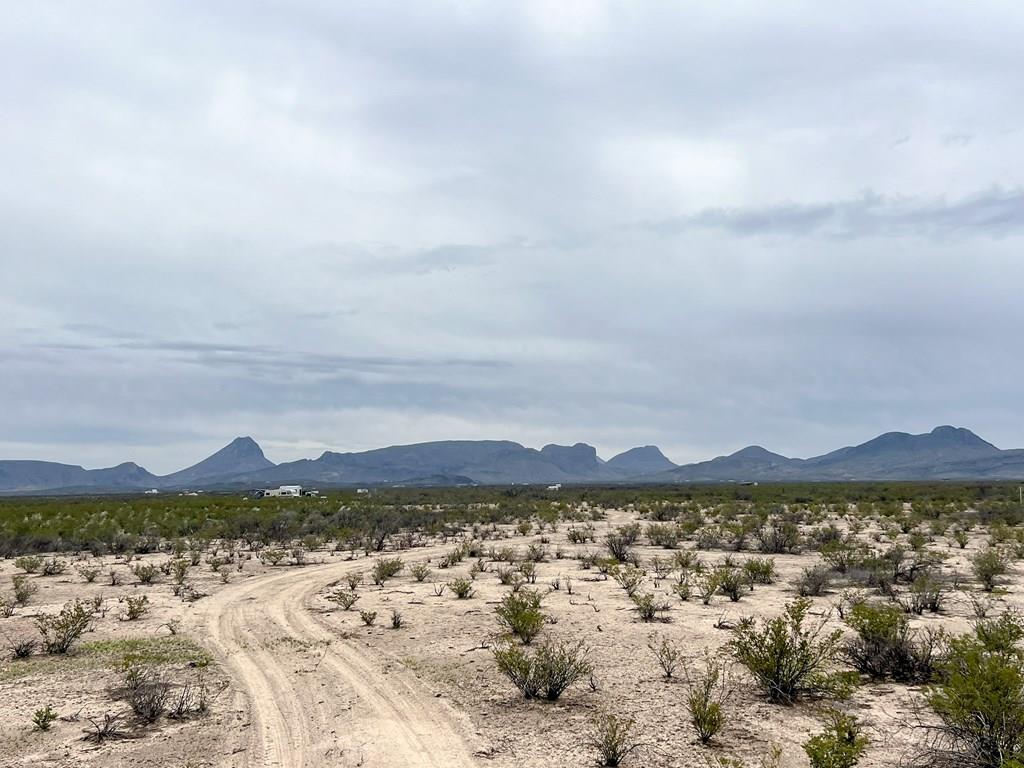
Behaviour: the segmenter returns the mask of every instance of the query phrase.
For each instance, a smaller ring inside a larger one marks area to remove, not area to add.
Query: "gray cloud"
[[[705,458],[755,441],[789,454],[810,455],[890,429],[922,430],[946,422],[968,425],[1001,446],[1024,445],[1020,424],[1018,330],[1023,327],[1024,107],[1020,82],[1022,9],[1007,4],[941,2],[926,13],[911,5],[745,4],[739,13],[712,4],[526,3],[338,4],[303,2],[93,4],[87,16],[58,5],[19,3],[0,28],[0,359],[0,455],[101,465],[134,458],[155,471],[176,470],[239,434],[254,434],[276,459],[434,438],[503,437],[531,444],[590,440],[606,455],[635,444],[658,443],[676,460]]]
[[[894,237],[934,238],[943,237],[1003,237],[1024,232],[1024,190],[1018,188],[1010,191],[994,189],[953,202],[887,198],[880,195],[866,195],[854,201],[813,204],[782,204],[764,207],[707,209],[694,214],[641,225],[663,234],[676,234],[690,228],[703,228],[719,230],[741,237],[763,235],[804,236],[816,235],[835,238]]]

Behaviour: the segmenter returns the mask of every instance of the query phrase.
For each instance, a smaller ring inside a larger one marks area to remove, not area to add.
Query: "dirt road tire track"
[[[405,675],[383,674],[382,664],[337,635],[310,606],[317,593],[350,571],[366,569],[366,560],[285,569],[230,586],[198,604],[193,619],[196,638],[207,644],[232,677],[236,709],[248,712],[249,722],[237,751],[225,764],[242,768],[317,768],[331,766],[470,768],[476,765],[464,734],[466,729],[448,706]],[[274,647],[282,641],[317,649],[315,670],[298,670],[293,658]],[[444,553],[442,549],[417,550],[417,559]]]

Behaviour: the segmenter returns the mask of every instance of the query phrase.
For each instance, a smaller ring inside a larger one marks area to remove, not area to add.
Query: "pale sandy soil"
[[[364,582],[354,609],[345,612],[324,597],[353,570],[369,571],[374,559],[323,551],[310,554],[310,565],[271,567],[247,558],[226,584],[205,564],[195,567],[190,578],[207,596],[191,604],[174,597],[167,577],[149,586],[136,585],[123,564],[124,586],[96,583],[86,585],[73,569],[54,577],[31,576],[41,588],[28,605],[0,622],[0,631],[10,637],[31,634],[33,614],[55,611],[70,598],[104,594],[111,610],[94,621],[79,650],[64,658],[42,656],[0,664],[0,766],[307,766],[591,766],[595,760],[587,739],[595,713],[610,712],[635,717],[644,747],[627,766],[706,766],[711,755],[757,760],[774,744],[782,746],[784,768],[808,765],[800,744],[822,726],[817,704],[784,707],[766,703],[741,667],[733,667],[729,724],[709,748],[697,744],[683,705],[686,683],[664,680],[647,643],[664,637],[681,646],[692,665],[707,651],[725,660],[730,632],[715,625],[747,615],[776,616],[795,595],[792,584],[802,568],[819,561],[816,554],[775,556],[779,579],[732,603],[719,596],[707,607],[694,598],[685,604],[671,594],[671,578],[655,584],[650,576],[643,589],[663,595],[672,604],[666,622],[642,623],[622,589],[593,570],[580,570],[574,553],[599,546],[567,544],[563,523],[547,544],[552,557],[539,565],[536,587],[549,590],[552,579],[562,577],[561,589],[548,593],[543,608],[553,619],[541,637],[584,640],[591,649],[597,691],[585,683],[574,686],[556,703],[526,701],[496,670],[489,647],[497,630],[493,609],[508,588],[499,583],[493,562],[476,579],[474,597],[458,601],[448,589],[438,598],[432,586],[470,573],[471,559],[444,571],[436,566],[457,541],[401,552],[407,569],[380,588]],[[166,660],[167,674],[180,681],[199,672],[193,663],[213,658],[200,668],[212,690],[225,686],[207,714],[135,729],[132,738],[93,745],[79,739],[87,717],[128,710],[120,699],[119,646],[98,642],[140,637]],[[872,740],[861,766],[891,766],[912,753],[922,733],[916,726],[922,701],[920,689],[902,684],[864,685],[841,707],[862,719]],[[913,619],[916,626],[941,625],[954,632],[968,629],[971,609],[963,593],[953,593],[943,614]],[[137,621],[120,621],[118,598],[130,594],[147,594],[152,605],[149,615]],[[980,536],[963,552],[939,537],[931,547],[949,556],[943,568],[968,573],[965,556],[981,544]],[[46,734],[31,729],[31,712],[49,702],[62,717]],[[502,530],[495,545],[524,549],[541,538]],[[412,579],[407,565],[429,560],[435,572],[421,584]],[[632,517],[614,511],[596,525],[598,537]],[[825,615],[839,598],[838,591],[813,600],[815,613]],[[1010,582],[996,609],[1019,604],[1018,587]],[[0,561],[0,593],[8,592],[14,563]],[[672,556],[668,550],[637,546],[642,559]],[[377,610],[377,624],[367,628],[359,618],[359,609]],[[406,624],[397,630],[390,627],[391,609],[400,610]],[[700,553],[708,565],[722,559],[723,552]],[[165,624],[178,619],[179,632],[172,637]],[[161,563],[167,555],[147,555],[143,559]],[[559,545],[566,557],[553,557]]]

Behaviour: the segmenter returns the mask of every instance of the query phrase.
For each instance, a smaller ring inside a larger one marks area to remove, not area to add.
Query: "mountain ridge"
[[[347,487],[369,485],[419,485],[593,483],[793,482],[884,480],[991,480],[1024,478],[1024,449],[1001,450],[966,428],[941,425],[927,433],[887,432],[865,442],[805,459],[787,457],[755,444],[730,454],[684,465],[675,465],[655,445],[638,446],[604,461],[593,446],[579,442],[572,445],[547,444],[539,450],[506,440],[446,440],[385,447],[359,452],[324,451],[317,459],[304,459],[276,464],[268,459],[253,437],[238,437],[202,461],[161,477],[132,462],[96,470],[77,465],[31,460],[0,460],[0,494],[133,492],[156,490],[255,488],[291,482],[324,487]]]

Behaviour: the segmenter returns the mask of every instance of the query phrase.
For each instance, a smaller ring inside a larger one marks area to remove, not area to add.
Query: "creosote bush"
[[[930,629],[917,632],[911,631],[908,619],[897,606],[889,604],[874,604],[862,602],[852,605],[846,612],[846,622],[858,634],[844,642],[842,649],[843,656],[857,671],[876,679],[889,678],[899,682],[916,683],[928,682],[935,676],[935,667],[940,657],[945,638],[941,632]]]
[[[404,564],[400,558],[381,558],[375,561],[374,565],[371,571],[371,576],[375,585],[383,587],[386,580],[397,575],[402,571]]]
[[[950,640],[948,654],[940,666],[939,682],[929,690],[928,701],[942,723],[934,729],[935,738],[925,760],[933,765],[950,766],[977,766],[981,768],[1009,768],[1024,764],[1024,661],[1019,645],[1024,629],[1019,616],[1007,614],[999,619],[980,621],[973,632]]]
[[[49,654],[65,654],[87,629],[91,620],[91,614],[83,603],[77,601],[66,603],[57,615],[43,614],[35,617],[35,622],[41,637],[44,650]]]
[[[686,707],[692,724],[697,732],[699,741],[705,744],[709,742],[719,733],[725,722],[724,704],[729,695],[726,667],[707,656],[702,670],[692,674],[688,670],[686,675],[688,688],[686,699]]]
[[[682,654],[679,648],[666,638],[661,638],[661,642],[657,643],[652,639],[648,646],[654,655],[658,664],[661,668],[666,679],[672,679],[675,671],[682,658]]]
[[[523,589],[517,592],[508,593],[502,598],[495,610],[499,625],[505,630],[518,638],[525,644],[530,644],[543,627],[546,618],[541,609],[543,595],[539,591],[528,589]]]
[[[593,672],[589,659],[589,651],[582,641],[574,643],[568,641],[543,643],[532,654],[522,647],[507,643],[496,646],[493,651],[499,670],[508,677],[527,699],[544,698],[550,701],[557,700],[568,687]]]
[[[823,732],[812,737],[802,745],[807,754],[812,768],[853,768],[859,760],[867,746],[869,740],[862,733],[856,718],[831,709],[828,715],[828,721]]]
[[[997,548],[991,547],[977,553],[970,558],[972,570],[981,583],[984,591],[992,592],[996,585],[998,577],[1004,575],[1008,569],[1008,557]]]
[[[634,735],[634,721],[630,718],[621,717],[611,714],[606,714],[597,716],[593,722],[590,740],[590,744],[598,754],[598,765],[611,767],[620,766],[624,760],[640,746]]]
[[[730,645],[736,657],[750,672],[771,702],[787,704],[806,696],[844,695],[849,689],[849,677],[835,673],[830,669],[839,652],[842,636],[840,629],[823,635],[825,620],[813,623],[806,621],[811,602],[804,597],[787,604],[784,615],[763,622],[760,628],[752,618],[743,618],[737,627]]]
[[[448,582],[448,586],[458,599],[468,599],[472,597],[475,592],[472,579],[464,577],[458,577]]]

